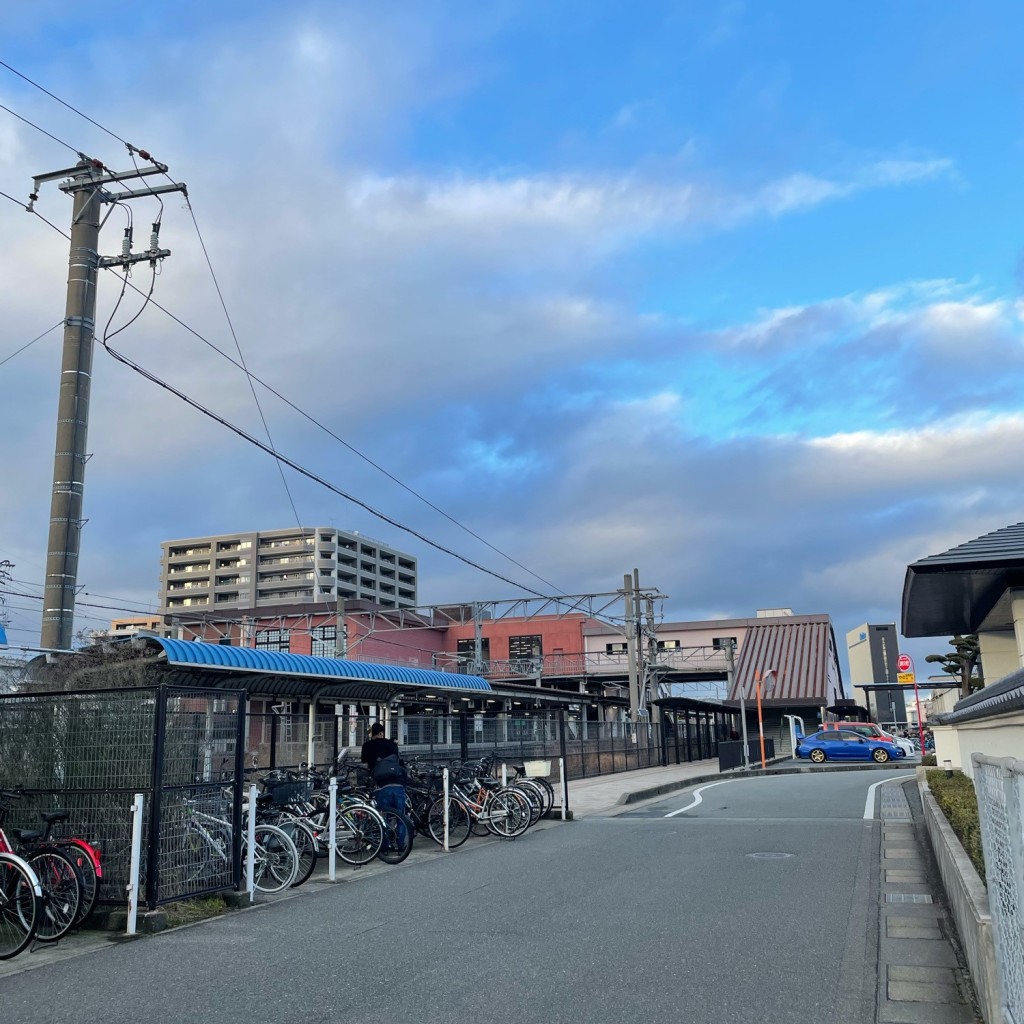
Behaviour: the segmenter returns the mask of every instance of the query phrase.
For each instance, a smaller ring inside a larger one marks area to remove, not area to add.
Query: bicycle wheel
[[[519,779],[510,787],[522,794],[527,800],[530,806],[530,827],[536,824],[544,813],[545,805],[545,799],[539,787],[533,785],[527,780]]]
[[[387,864],[399,864],[409,856],[413,847],[414,837],[414,828],[412,822],[401,812],[390,808],[379,811],[385,823],[383,842],[376,856]]]
[[[80,925],[92,914],[98,901],[102,869],[98,866],[98,853],[91,847],[79,841],[71,840],[57,844],[63,852],[69,856],[79,872],[82,883],[82,897],[76,918],[76,924]]]
[[[361,866],[373,860],[377,855],[383,842],[385,829],[384,820],[377,811],[369,807],[352,806],[339,812],[337,834],[337,853],[346,862],[356,866]]]
[[[538,786],[544,795],[546,803],[544,813],[545,815],[550,813],[554,805],[554,787],[550,781],[543,777],[530,777],[524,781],[528,781],[533,785]]]
[[[265,894],[276,894],[288,888],[296,876],[298,863],[298,854],[294,844],[285,832],[275,826],[264,824],[257,824],[255,828],[254,866],[253,882],[255,889]],[[243,847],[243,858],[247,852]]]
[[[42,897],[38,880],[30,866],[20,858],[10,854],[0,854],[0,960],[12,958],[28,946],[35,934],[41,912]]]
[[[469,837],[472,823],[469,810],[463,802],[450,796],[448,809],[449,817],[449,849],[454,849],[463,844]],[[428,810],[428,833],[432,839],[440,845],[443,845],[444,816],[444,797],[438,797]]]
[[[313,829],[303,822],[295,820],[285,820],[280,822],[279,826],[289,837],[295,845],[298,856],[298,865],[296,877],[292,883],[291,887],[297,887],[304,883],[312,874],[318,860],[317,839]]]
[[[494,793],[488,802],[484,817],[487,826],[492,833],[502,838],[515,838],[526,831],[530,822],[530,810],[528,801],[519,793],[509,788]]]
[[[55,942],[66,935],[75,924],[79,907],[82,899],[83,885],[80,875],[71,858],[57,848],[45,848],[31,854],[26,858],[39,880],[42,896],[42,912],[37,924],[36,937],[40,942],[47,943]]]

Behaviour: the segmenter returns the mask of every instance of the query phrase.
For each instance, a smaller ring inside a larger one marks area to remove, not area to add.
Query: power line
[[[269,444],[272,451],[276,452],[272,435],[253,382],[253,377],[248,370],[240,342],[231,317],[193,208],[189,197],[186,191],[185,199],[201,248],[234,343]],[[285,474],[282,462],[277,459],[276,464],[298,527],[301,531],[303,527],[294,499]]]
[[[548,596],[486,567],[442,545],[423,534],[380,511],[358,498],[340,489],[325,479],[278,452],[243,429],[203,405],[109,346],[104,346],[111,356],[143,377],[172,394],[204,415],[226,427],[251,444],[287,465],[295,471],[348,501],[352,502],[382,521],[413,536],[432,547],[488,575],[540,597]]]
[[[126,146],[132,145],[112,131],[90,117],[84,113],[10,65],[0,59],[0,65],[76,114],[80,116],[90,123]]]
[[[27,125],[35,129],[52,140],[63,146],[79,156],[83,155],[79,149],[75,147],[51,133],[37,124],[8,107],[0,103],[0,108]]]
[[[4,366],[3,365],[58,328],[64,325],[64,320],[61,320],[33,339],[0,360],[0,366]]]
[[[272,437],[255,391],[254,381],[264,387],[291,408],[341,444],[354,454],[443,517],[495,552],[552,589],[564,594],[561,589],[494,545],[466,526],[361,452],[249,371],[246,365],[242,351],[193,209],[186,191],[185,198],[220,301],[241,359],[239,364],[211,342],[160,305],[154,302],[158,308],[242,371],[246,376],[270,443],[270,454],[276,455]],[[2,66],[126,146],[133,160],[136,152],[148,159],[152,159],[149,155],[97,121],[5,62],[0,61]],[[278,459],[278,467],[296,519],[301,528],[301,523],[282,466],[288,460]],[[65,233],[39,215],[41,219],[63,235]],[[529,588],[525,588],[531,593],[539,593]],[[15,202],[13,197],[0,193]],[[141,291],[133,285],[128,285],[137,291]]]
[[[429,508],[494,552],[556,592],[564,594],[565,591],[487,540],[365,454],[258,376],[249,370],[244,360],[237,361],[222,349],[157,301],[150,298],[149,302],[181,327],[246,375],[273,450],[274,444],[252,383],[257,383],[298,414]],[[186,201],[233,337],[242,358],[240,345],[190,202],[186,193]],[[32,208],[33,213],[65,238],[71,237]],[[301,521],[279,463],[286,491],[300,527]],[[24,208],[24,203],[1,191],[1,196]],[[145,294],[129,281],[126,285],[141,295]],[[103,267],[108,271],[115,268]]]

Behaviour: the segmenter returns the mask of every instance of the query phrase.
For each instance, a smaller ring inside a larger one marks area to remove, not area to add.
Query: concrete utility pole
[[[101,204],[171,191],[186,191],[183,184],[151,186],[135,191],[110,192],[103,187],[152,174],[166,174],[167,166],[158,163],[121,173],[110,172],[101,162],[83,157],[76,166],[36,176],[28,207],[31,211],[42,183],[66,179],[59,189],[73,196],[73,207],[61,377],[59,395],[50,518],[44,588],[41,647],[66,650],[71,647],[81,531],[86,521],[83,517],[84,482],[92,368],[97,272],[99,267],[128,266],[147,259],[152,265],[171,253],[157,248],[157,224],[151,237],[148,251],[133,255],[128,231],[119,257],[101,258],[98,252]],[[147,160],[152,159],[142,151],[134,150]]]

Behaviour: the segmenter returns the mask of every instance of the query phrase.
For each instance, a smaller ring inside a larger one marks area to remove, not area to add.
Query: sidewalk
[[[569,781],[569,808],[574,819],[604,814],[623,809],[628,804],[631,810],[644,801],[656,799],[668,793],[719,775],[718,760],[714,758],[666,767],[656,767]]]

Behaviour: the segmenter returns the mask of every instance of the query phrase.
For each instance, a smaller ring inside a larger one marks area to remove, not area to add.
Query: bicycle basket
[[[313,790],[313,784],[311,780],[302,780],[298,781],[285,781],[267,784],[266,791],[275,805],[280,806],[309,800]]]

